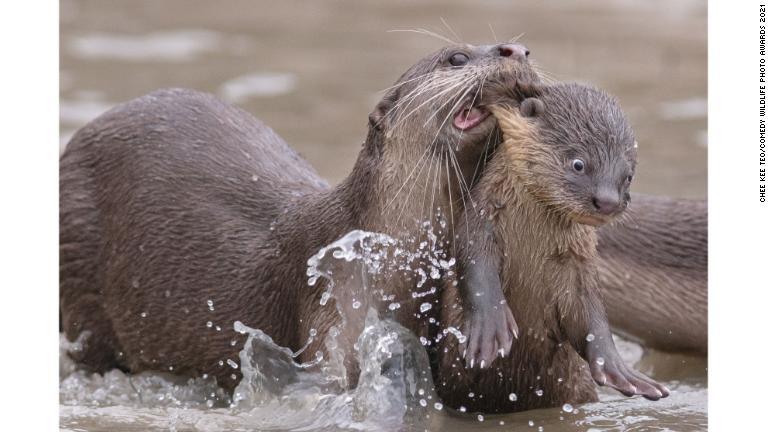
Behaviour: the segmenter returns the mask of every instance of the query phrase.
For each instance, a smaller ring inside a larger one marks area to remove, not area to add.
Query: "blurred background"
[[[311,162],[333,184],[349,173],[365,136],[368,115],[383,89],[391,85],[412,63],[446,43],[436,38],[399,30],[425,28],[455,40],[481,44],[518,37],[532,52],[531,57],[556,80],[589,82],[617,96],[630,117],[640,144],[640,161],[634,191],[697,198],[706,198],[707,117],[707,37],[706,0],[588,0],[579,2],[482,0],[468,1],[319,1],[61,0],[60,101],[61,150],[77,129],[114,105],[161,87],[187,87],[209,92],[242,107],[264,121]]]

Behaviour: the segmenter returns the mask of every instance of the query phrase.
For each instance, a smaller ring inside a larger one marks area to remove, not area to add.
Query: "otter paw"
[[[594,359],[590,359],[589,363],[591,374],[596,383],[602,386],[608,386],[617,390],[626,396],[640,395],[650,400],[656,400],[666,397],[670,394],[670,390],[665,386],[642,374],[626,366],[622,360],[616,357],[611,358],[595,357]]]
[[[482,369],[489,366],[498,356],[503,357],[509,353],[513,340],[518,334],[518,327],[511,311],[506,304],[500,304],[492,307],[477,309],[471,312],[464,329],[466,340],[464,344],[460,347],[466,366],[470,368],[478,367]]]

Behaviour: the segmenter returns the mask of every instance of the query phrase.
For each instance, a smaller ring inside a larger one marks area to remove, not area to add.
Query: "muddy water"
[[[297,149],[327,178],[336,183],[350,170],[364,136],[368,113],[382,91],[418,58],[442,45],[442,41],[414,33],[389,31],[424,27],[466,42],[487,43],[521,35],[536,60],[554,79],[588,81],[618,96],[629,115],[640,143],[640,165],[633,190],[684,197],[706,197],[706,4],[702,1],[623,0],[570,2],[485,0],[472,2],[400,1],[310,2],[278,1],[81,1],[61,1],[61,146],[79,127],[113,105],[160,87],[181,86],[208,91],[239,105],[265,121]],[[73,371],[65,357],[61,363],[61,422],[64,429],[183,430],[252,429],[260,423],[263,429],[280,429],[279,422],[270,427],[225,406],[208,407],[205,395],[212,391],[205,383],[188,383],[158,374],[129,378],[116,371],[97,378]],[[624,341],[619,346],[626,359],[667,384],[675,393],[665,401],[653,403],[605,392],[600,403],[580,407],[570,414],[558,408],[506,416],[462,417],[432,409],[426,428],[449,430],[485,430],[518,425],[521,430],[699,430],[706,429],[707,385],[705,360],[652,352],[643,354],[639,346]],[[449,30],[439,21],[441,16],[454,30]]]

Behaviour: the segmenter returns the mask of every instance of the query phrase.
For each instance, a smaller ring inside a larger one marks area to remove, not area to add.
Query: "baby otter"
[[[461,293],[462,307],[443,308],[443,326],[469,324],[469,345],[466,351],[455,339],[442,339],[437,388],[447,405],[485,412],[507,412],[597,400],[594,382],[615,388],[626,395],[640,395],[653,400],[669,395],[668,389],[626,366],[615,348],[598,287],[596,227],[613,220],[629,205],[629,188],[637,161],[634,135],[616,101],[602,91],[575,83],[510,90],[497,86],[508,100],[491,107],[505,138],[472,193],[480,211],[466,213],[467,228],[458,232],[487,233],[471,242],[462,242],[458,261],[465,263],[466,275],[460,287],[447,287],[443,293],[445,301]],[[492,331],[475,332],[473,315],[515,317],[522,327],[517,341],[493,363],[496,349],[504,349]],[[481,368],[460,369],[462,356],[468,356],[470,365],[480,364]],[[522,103],[508,102],[510,97]]]

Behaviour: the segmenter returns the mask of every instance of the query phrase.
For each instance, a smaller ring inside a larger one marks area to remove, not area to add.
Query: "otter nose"
[[[592,202],[596,212],[605,215],[610,215],[614,213],[618,210],[620,205],[618,193],[614,193],[598,192],[593,198]]]
[[[513,59],[521,61],[526,60],[530,52],[526,47],[520,44],[511,43],[507,44],[502,44],[498,46],[499,55],[503,57],[509,57]]]

